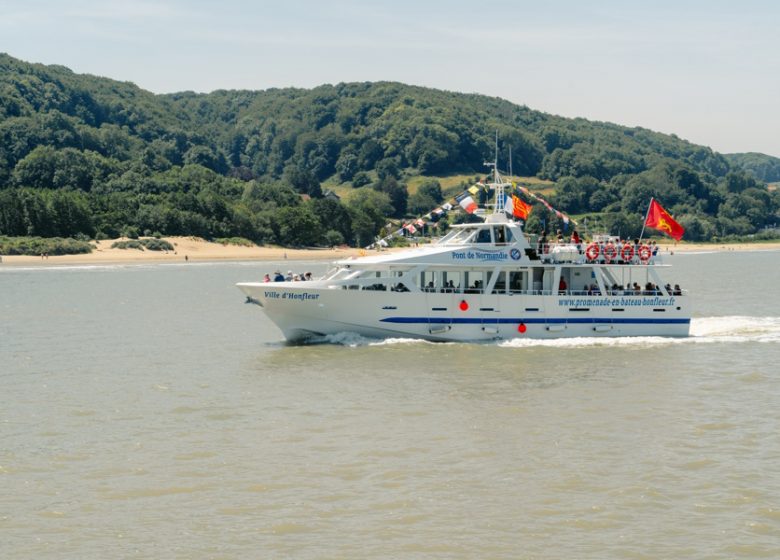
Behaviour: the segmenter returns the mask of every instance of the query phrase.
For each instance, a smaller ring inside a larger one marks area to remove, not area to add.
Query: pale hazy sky
[[[218,89],[261,89],[290,86],[311,87],[325,83],[390,80],[442,89],[495,96],[553,114],[641,126],[707,145],[722,153],[756,151],[780,157],[780,0],[579,1],[571,0],[376,1],[344,0],[215,1],[155,0],[0,0],[0,50],[25,61],[65,65],[73,70],[131,82],[158,94],[186,90],[206,92]]]

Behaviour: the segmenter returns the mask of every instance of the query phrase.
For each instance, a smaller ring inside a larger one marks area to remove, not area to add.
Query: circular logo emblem
[[[510,250],[510,255],[513,260],[519,260],[521,257],[521,253],[518,248],[514,248]]]

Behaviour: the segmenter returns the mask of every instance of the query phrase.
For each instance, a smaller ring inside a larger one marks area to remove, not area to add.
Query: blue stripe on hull
[[[521,323],[528,324],[637,324],[690,324],[690,318],[655,319],[651,318],[617,318],[613,319],[599,318],[504,318],[490,319],[476,318],[408,317],[390,317],[379,320],[381,322],[405,324],[517,324]]]

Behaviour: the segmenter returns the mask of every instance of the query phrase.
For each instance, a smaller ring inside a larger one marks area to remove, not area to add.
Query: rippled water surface
[[[258,279],[276,264],[240,263],[102,267],[0,268],[0,558],[779,558],[780,550],[780,253],[774,252],[674,255],[671,280],[693,290],[696,300],[690,339],[586,339],[470,344],[435,344],[405,339],[376,341],[345,334],[309,346],[288,346],[257,306],[246,305],[234,282]],[[317,273],[323,264],[294,264]]]

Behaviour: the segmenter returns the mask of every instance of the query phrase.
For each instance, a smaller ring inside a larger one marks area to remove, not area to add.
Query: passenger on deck
[[[677,295],[682,295],[682,291],[679,285],[680,284],[675,284],[673,291],[673,295],[679,296]]]
[[[271,279],[269,274],[267,272],[264,276],[263,280],[264,284],[266,282],[271,282]]]
[[[559,295],[563,295],[566,294],[567,288],[567,284],[564,278],[562,277],[561,276],[559,283]]]
[[[281,282],[285,281],[285,276],[279,271],[278,270],[274,272],[274,282]]]
[[[482,288],[482,282],[479,280],[477,280],[473,283],[474,284],[466,289],[466,293],[480,293]]]
[[[537,252],[539,255],[547,253],[549,251],[548,246],[546,231],[542,231],[542,232],[538,240],[537,247]]]

